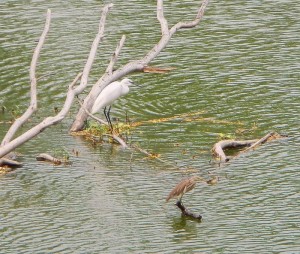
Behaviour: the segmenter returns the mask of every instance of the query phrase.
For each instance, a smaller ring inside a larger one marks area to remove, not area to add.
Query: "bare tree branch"
[[[180,22],[167,31],[167,23],[164,17],[163,10],[163,0],[157,0],[157,17],[161,25],[162,35],[160,40],[142,59],[133,61],[130,62],[110,74],[106,73],[95,83],[90,92],[84,100],[83,107],[89,111],[92,107],[97,97],[106,86],[112,82],[117,80],[132,72],[137,71],[142,71],[166,46],[175,32],[181,28],[190,28],[195,26],[199,23],[201,19],[204,14],[205,9],[208,4],[209,0],[204,0],[201,6],[198,11],[196,18],[192,21],[184,23]],[[77,114],[76,118],[72,125],[70,130],[74,132],[82,130],[84,126],[84,122],[88,116],[82,107]]]
[[[57,115],[53,117],[49,117],[45,118],[42,122],[35,126],[18,137],[11,141],[5,145],[0,147],[0,158],[12,151],[19,146],[28,141],[42,132],[48,127],[56,124],[64,119],[70,108],[76,94],[75,90],[72,89],[73,86],[70,85],[71,89],[69,89],[64,107],[62,109]],[[78,81],[81,76],[81,72],[74,80],[73,83]]]
[[[78,94],[80,93],[79,91],[83,91],[84,89],[87,85],[88,81],[88,77],[96,54],[99,43],[101,42],[104,36],[104,31],[106,19],[108,12],[113,6],[113,4],[112,3],[107,5],[103,8],[102,15],[100,19],[98,32],[92,44],[89,56],[84,68],[80,84],[77,88],[76,90],[78,90]]]
[[[111,58],[111,60],[106,70],[106,74],[107,73],[111,75],[113,71],[113,68],[116,62],[122,48],[124,44],[126,37],[127,36],[123,35],[114,53]]]
[[[107,14],[109,10],[113,5],[108,3],[103,9],[102,15],[100,20],[98,33],[97,34],[92,45],[89,56],[84,68],[83,73],[79,73],[69,87],[64,105],[61,110],[57,115],[53,117],[49,117],[45,118],[42,122],[32,128],[13,140],[0,147],[0,158],[4,156],[19,146],[36,136],[43,131],[49,126],[54,125],[63,120],[69,111],[71,107],[75,97],[79,94],[86,88],[88,80],[89,73],[96,54],[97,48],[99,43],[103,37],[106,18]],[[31,79],[35,81],[35,72],[31,72]],[[75,88],[75,84],[81,77],[81,81],[79,86]],[[34,58],[33,65],[34,67],[36,64],[37,58]],[[43,37],[44,33],[40,36]],[[48,18],[46,22],[47,25]],[[50,18],[49,21],[50,24]]]
[[[158,2],[157,0],[157,18],[159,22],[160,22],[162,35],[167,35],[169,34],[168,23],[164,16],[164,13],[163,0],[159,0]]]
[[[31,63],[30,70],[30,71],[31,92],[30,93],[31,97],[31,101],[29,106],[22,116],[15,120],[15,122],[13,123],[3,139],[1,145],[2,146],[8,143],[13,137],[17,131],[31,116],[37,109],[37,93],[36,88],[37,84],[36,71],[36,67],[40,52],[45,41],[48,32],[50,27],[51,17],[51,11],[52,10],[48,9],[44,29],[37,45],[34,51],[34,52]]]
[[[180,22],[173,26],[170,31],[171,34],[175,33],[178,30],[182,28],[192,28],[199,24],[199,23],[204,15],[205,8],[207,7],[209,0],[204,0],[201,6],[198,11],[196,18],[192,21],[186,22]]]

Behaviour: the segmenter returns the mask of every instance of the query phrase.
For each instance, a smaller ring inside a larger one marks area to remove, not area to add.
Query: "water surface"
[[[80,138],[69,136],[67,131],[72,121],[73,113],[62,123],[46,131],[19,149],[24,167],[9,174],[0,176],[0,213],[1,253],[215,253],[300,253],[299,184],[299,120],[300,106],[299,67],[300,51],[299,40],[299,5],[294,1],[211,1],[203,20],[197,28],[181,31],[173,37],[169,45],[152,64],[156,66],[177,68],[168,74],[148,74],[136,73],[129,76],[141,87],[133,87],[130,93],[113,105],[112,115],[124,121],[126,110],[132,122],[144,122],[129,135],[129,141],[160,155],[162,159],[183,169],[192,169],[196,172],[179,170],[158,161],[148,159],[137,152],[125,151],[114,145],[104,144],[96,147]],[[3,136],[9,125],[5,123],[12,118],[10,110],[21,110],[28,105],[29,66],[33,50],[43,28],[46,9],[51,8],[53,17],[50,31],[37,68],[38,77],[43,76],[38,85],[39,111],[32,123],[54,114],[54,108],[62,105],[68,85],[82,68],[97,29],[101,6],[109,1],[40,1],[0,1],[0,105],[6,107],[7,113],[1,115],[0,131]],[[155,1],[113,1],[114,7],[108,15],[105,38],[99,49],[90,80],[91,85],[101,76],[115,47],[123,34],[128,36],[117,66],[130,60],[140,58],[158,41],[160,33],[155,11]],[[271,142],[224,165],[212,164],[210,150],[220,134],[246,139],[260,137],[271,131],[277,131],[290,136],[285,139]],[[183,178],[195,174],[208,178],[213,174],[221,178],[216,186],[198,185],[193,194],[187,194],[183,201],[190,209],[201,214],[205,219],[200,223],[183,218],[172,203],[165,204],[164,199],[175,184]],[[166,16],[170,26],[183,19],[193,17],[198,5],[191,1],[177,2],[165,3]],[[70,156],[71,165],[54,166],[37,162],[34,157],[41,152],[54,153],[58,148],[67,150]],[[154,123],[148,121],[167,117],[166,121]],[[71,111],[76,112],[78,104]],[[73,150],[80,152],[77,157]]]

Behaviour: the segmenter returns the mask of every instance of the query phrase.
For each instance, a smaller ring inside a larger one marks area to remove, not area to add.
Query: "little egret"
[[[129,86],[133,84],[133,83],[130,79],[126,78],[125,78],[121,81],[116,81],[111,83],[104,88],[95,101],[95,102],[92,108],[91,113],[94,114],[100,110],[102,108],[104,108],[104,114],[106,118],[108,123],[111,127],[112,130],[112,125],[110,117],[110,114],[111,106],[115,100],[116,100],[120,97],[127,94],[129,91]],[[108,110],[106,111],[106,106],[109,106]]]
[[[186,192],[191,191],[195,186],[197,181],[205,181],[202,177],[198,176],[192,176],[192,177],[184,179],[175,186],[166,199],[166,202],[173,198],[177,198],[177,202],[181,203],[181,200],[183,196]]]

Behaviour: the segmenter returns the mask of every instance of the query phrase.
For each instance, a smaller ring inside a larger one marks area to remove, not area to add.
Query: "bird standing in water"
[[[177,202],[175,203],[181,203],[182,198],[185,193],[192,190],[195,186],[197,182],[201,182],[201,181],[205,182],[205,181],[202,177],[198,176],[192,176],[192,177],[184,179],[175,186],[166,199],[166,202],[173,198],[177,198]]]
[[[111,106],[115,100],[116,100],[120,97],[127,94],[129,91],[129,86],[133,84],[133,83],[130,79],[126,78],[125,78],[121,81],[116,81],[111,83],[104,88],[95,101],[95,102],[92,108],[91,113],[94,114],[98,112],[101,108],[104,108],[104,114],[109,125],[110,125],[111,129],[113,129],[110,117],[110,114]],[[106,109],[107,105],[108,106],[109,106],[107,112]]]

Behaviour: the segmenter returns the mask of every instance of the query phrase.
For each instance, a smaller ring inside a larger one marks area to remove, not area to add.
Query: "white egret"
[[[95,102],[92,108],[91,113],[94,114],[104,107],[104,114],[112,130],[112,125],[110,117],[110,114],[111,106],[115,100],[116,100],[120,97],[127,94],[129,91],[129,86],[133,84],[133,83],[130,79],[126,78],[125,78],[121,81],[116,81],[111,83],[104,88],[95,101]],[[106,109],[107,105],[108,106],[109,106],[107,112]]]

